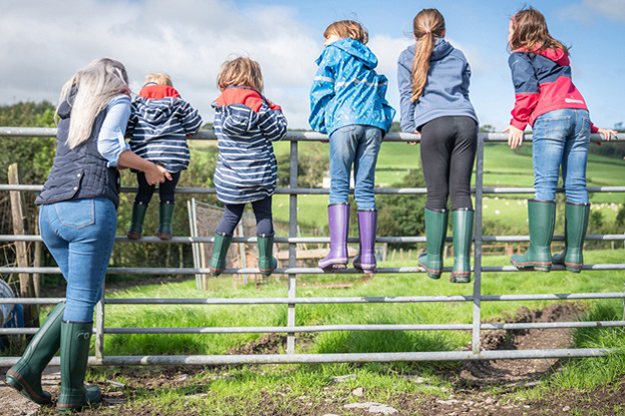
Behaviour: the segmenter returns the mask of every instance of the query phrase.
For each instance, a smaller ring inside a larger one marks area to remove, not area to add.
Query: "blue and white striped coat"
[[[174,173],[187,169],[190,161],[190,154],[185,135],[191,135],[196,133],[202,125],[202,119],[197,110],[193,109],[190,104],[180,98],[174,97],[168,97],[157,99],[151,99],[138,96],[132,105],[132,111],[128,126],[128,130],[131,135],[130,146],[133,151],[141,157],[164,167],[170,172]]]
[[[274,193],[277,181],[277,163],[271,142],[279,140],[286,134],[287,122],[280,107],[267,102],[258,92],[247,88],[231,87],[224,90],[222,94],[213,104],[215,111],[214,128],[218,141],[219,155],[214,177],[214,182],[218,198],[223,204],[242,204],[265,199]]]

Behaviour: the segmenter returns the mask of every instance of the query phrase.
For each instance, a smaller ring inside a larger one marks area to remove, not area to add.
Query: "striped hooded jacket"
[[[561,49],[555,50],[547,50],[532,52],[522,49],[513,52],[509,58],[509,64],[515,89],[516,100],[510,124],[524,131],[528,123],[533,126],[537,117],[548,112],[564,108],[587,109],[586,102],[573,83],[569,57]],[[597,132],[598,128],[591,123],[591,132]]]
[[[190,154],[185,135],[194,135],[202,125],[202,119],[196,110],[189,104],[181,98],[179,94],[172,86],[149,85],[142,88],[138,96],[132,104],[132,110],[128,125],[127,134],[131,139],[129,144],[132,150],[141,157],[164,167],[170,172],[175,173],[187,169],[190,159]]]
[[[242,87],[230,87],[225,89],[212,105],[215,110],[214,130],[218,140],[219,155],[215,173],[213,178],[218,198],[223,204],[242,204],[261,200],[273,195],[277,181],[277,163],[271,142],[279,140],[286,134],[287,122],[280,107],[267,101],[255,90]]]
[[[311,111],[309,123],[313,130],[329,134],[341,127],[352,125],[364,125],[377,127],[386,132],[390,129],[395,111],[387,102],[385,96],[388,84],[387,78],[383,75],[378,75],[374,69],[378,65],[378,60],[371,50],[364,44],[351,38],[345,38],[332,43],[325,47],[321,55],[317,60],[318,68],[310,93]]]

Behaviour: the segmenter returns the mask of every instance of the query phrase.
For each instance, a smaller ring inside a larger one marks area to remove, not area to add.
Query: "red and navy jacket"
[[[585,100],[572,82],[570,62],[569,57],[561,49],[555,50],[549,49],[535,52],[531,52],[526,49],[518,49],[511,54],[508,61],[511,70],[513,83],[515,88],[516,99],[510,124],[524,131],[528,123],[532,125],[537,117],[548,112],[563,108],[588,109]],[[591,123],[591,132],[597,132],[598,128]]]

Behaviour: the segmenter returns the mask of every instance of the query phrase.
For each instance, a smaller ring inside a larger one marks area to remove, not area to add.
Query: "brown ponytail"
[[[436,9],[424,9],[415,16],[413,23],[413,32],[417,42],[412,68],[412,90],[413,94],[410,101],[416,102],[422,94],[426,83],[429,67],[429,62],[434,46],[435,38],[441,38],[445,29],[445,23],[444,18],[440,12]]]
[[[569,55],[569,50],[562,42],[554,38],[549,32],[545,17],[542,13],[533,8],[529,7],[528,9],[523,9],[516,13],[512,19],[513,23],[513,32],[509,40],[509,45],[512,50],[522,49],[526,49],[532,52],[536,52],[545,50],[562,51],[565,55]]]

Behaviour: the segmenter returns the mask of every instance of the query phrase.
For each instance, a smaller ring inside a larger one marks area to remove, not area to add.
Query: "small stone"
[[[453,400],[436,400],[436,402],[441,404],[450,405],[457,403],[459,403],[459,401],[457,400],[451,399]]]
[[[364,392],[363,388],[362,387],[358,387],[352,391],[352,394],[359,397],[363,396]]]
[[[570,411],[571,407],[570,409],[570,406],[566,406],[562,408],[563,413],[564,412],[566,412]]]
[[[125,384],[121,383],[111,380],[106,380],[106,382],[114,387],[123,389],[127,386]]]
[[[349,374],[347,375],[339,376],[335,376],[331,377],[332,382],[335,383],[342,383],[347,382],[350,380],[356,379],[358,375],[354,374]]]
[[[486,401],[484,402],[489,404],[494,402],[494,399],[491,397],[490,397],[485,400]]]
[[[286,394],[282,392],[278,391],[277,391],[274,393],[280,396],[285,397],[286,397]]]
[[[189,381],[191,377],[187,374],[182,374],[174,379],[174,381],[179,382],[184,382]]]
[[[378,406],[381,404],[374,402],[366,402],[362,403],[355,403],[347,404],[342,407],[347,408],[355,408],[362,409],[369,408],[374,406]]]
[[[375,413],[387,415],[398,413],[398,411],[394,408],[384,404],[383,405],[370,407],[368,410],[369,413]]]
[[[321,415],[324,416],[340,416],[336,414],[323,414],[325,415]]]

